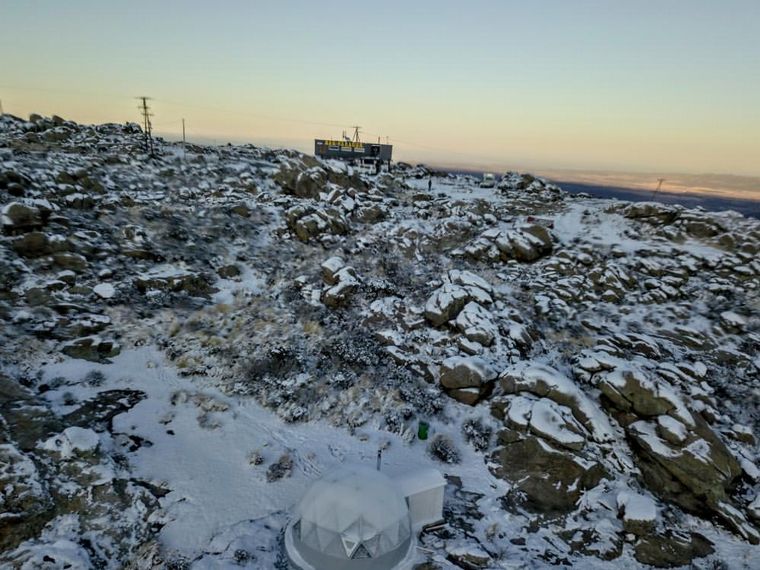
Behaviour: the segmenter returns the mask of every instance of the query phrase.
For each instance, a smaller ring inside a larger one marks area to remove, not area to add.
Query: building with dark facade
[[[390,169],[393,146],[388,144],[358,142],[346,140],[315,139],[315,155],[321,158],[338,159],[350,162],[352,164],[379,172],[384,168]]]

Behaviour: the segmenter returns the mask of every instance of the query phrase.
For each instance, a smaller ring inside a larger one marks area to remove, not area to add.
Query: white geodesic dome
[[[412,545],[411,521],[406,501],[394,481],[379,471],[359,466],[341,468],[314,483],[304,496],[296,510],[293,524],[288,530],[286,545],[291,562],[297,567],[306,570],[392,570],[407,557]]]

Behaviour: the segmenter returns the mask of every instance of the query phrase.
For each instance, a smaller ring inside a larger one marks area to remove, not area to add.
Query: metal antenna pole
[[[0,98],[0,116],[4,115],[3,104],[2,106],[2,101]]]
[[[185,159],[186,151],[186,141],[185,124],[185,120],[186,119],[182,118],[182,142],[183,156],[183,160]]]
[[[658,184],[655,190],[652,195],[651,199],[654,199],[657,194],[660,190],[665,180],[664,178],[658,178]]]
[[[354,126],[354,132],[353,139],[352,139],[354,142],[359,143],[360,141],[360,137],[359,133],[361,127],[359,126]]]

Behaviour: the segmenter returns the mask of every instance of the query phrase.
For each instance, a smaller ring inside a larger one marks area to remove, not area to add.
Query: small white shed
[[[446,481],[440,472],[433,468],[427,468],[412,471],[394,478],[394,482],[398,484],[402,495],[406,498],[411,520],[412,527],[416,530],[441,522],[443,518],[443,504]]]

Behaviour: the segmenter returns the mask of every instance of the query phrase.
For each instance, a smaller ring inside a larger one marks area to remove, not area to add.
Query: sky
[[[24,116],[30,113],[57,114],[80,122],[139,121],[136,96],[151,95],[155,131],[177,137],[185,117],[190,140],[254,142],[312,150],[314,137],[333,138],[357,123],[366,141],[386,136],[395,145],[393,158],[471,167],[701,173],[760,176],[760,0],[419,0],[364,2],[321,0],[159,0],[0,0],[0,99],[6,112]]]

